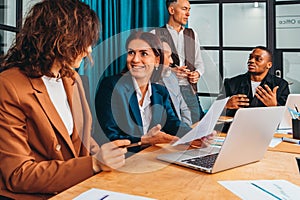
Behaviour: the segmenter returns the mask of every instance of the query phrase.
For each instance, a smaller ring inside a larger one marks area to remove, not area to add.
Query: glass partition
[[[4,54],[8,50],[12,43],[16,35],[16,34],[17,33],[8,31],[0,30],[0,55]]]
[[[247,63],[250,51],[224,51],[224,63],[223,61],[224,67],[224,78],[230,78],[240,74],[246,73],[248,71],[247,67]]]
[[[218,4],[192,4],[191,7],[191,13],[190,11],[191,16],[189,20],[188,26],[192,28],[198,33],[200,42],[201,45],[210,46],[219,46],[219,31],[217,31],[219,26],[219,9]]]
[[[246,46],[251,47],[259,45],[266,45],[266,3],[261,2],[257,4],[257,6],[253,3],[229,3],[223,4],[223,33],[224,47],[244,47]]]
[[[0,24],[16,27],[16,0],[0,0]]]
[[[207,50],[202,50],[202,56],[204,63],[205,68],[205,72],[198,82],[198,92],[205,93],[219,93],[220,74],[219,71],[219,51]]]
[[[283,74],[283,78],[289,82],[290,88],[291,93],[296,93],[300,94],[300,78],[299,80],[300,74],[300,52],[284,52],[283,55],[283,70],[284,68]]]
[[[276,8],[276,47],[279,48],[300,48],[300,36],[299,38],[300,32],[300,4],[294,4],[290,5],[277,5]]]

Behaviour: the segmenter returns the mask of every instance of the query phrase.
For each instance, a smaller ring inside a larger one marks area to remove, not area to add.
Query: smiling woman
[[[166,88],[160,85],[155,83],[155,79],[160,78],[163,59],[162,46],[161,42],[156,35],[146,32],[133,32],[126,41],[127,57],[127,68],[123,74],[105,78],[100,82],[96,97],[95,103],[97,116],[102,129],[107,137],[111,140],[122,139],[128,139],[132,142],[141,142],[142,145],[148,145],[160,143],[169,143],[178,139],[177,136],[181,136],[190,130],[190,127],[183,123],[178,119],[171,106],[169,99],[169,94]],[[136,147],[128,150],[137,151],[141,149]]]
[[[153,50],[151,48],[145,41],[139,39],[131,41],[128,45],[127,66],[131,74],[136,80],[141,88],[142,85],[147,85],[153,72],[154,68],[158,68],[160,58],[159,57],[159,53],[154,54]]]

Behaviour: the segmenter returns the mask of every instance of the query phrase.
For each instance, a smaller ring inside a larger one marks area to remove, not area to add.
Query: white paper
[[[272,138],[271,143],[270,141],[269,147],[274,147],[278,145],[278,144],[282,142],[282,138]]]
[[[131,199],[138,200],[151,200],[151,198],[148,198],[134,195],[130,195],[122,193],[115,192],[104,190],[93,188],[81,194],[75,198],[73,199],[76,200],[121,200],[119,199],[126,200],[133,200]]]
[[[204,136],[211,134],[227,102],[229,98],[230,97],[221,100],[217,100],[213,103],[208,111],[205,115],[197,125],[196,127],[195,127],[176,142],[172,145],[174,146],[185,143],[190,142],[196,139],[202,138]]]
[[[288,128],[286,129],[278,129],[277,128],[276,133],[287,134],[292,134],[292,128]]]
[[[244,200],[250,199],[249,200],[257,199],[272,200],[280,199],[289,200],[298,200],[300,196],[300,187],[285,180],[255,180],[251,181],[247,180],[248,181],[218,181],[219,183],[239,197]]]

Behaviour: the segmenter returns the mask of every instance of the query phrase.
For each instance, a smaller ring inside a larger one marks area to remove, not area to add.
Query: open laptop
[[[157,159],[176,164],[202,171],[209,173],[213,173],[225,170],[258,161],[262,159],[281,119],[285,108],[284,106],[279,106],[275,107],[267,107],[245,108],[240,108],[236,113],[223,144],[220,148],[213,145],[206,148],[195,149],[165,154],[158,155]]]
[[[286,107],[280,123],[278,129],[291,129],[292,127],[292,118],[287,108],[290,107],[288,108],[294,109],[294,107],[295,105],[300,106],[300,94],[289,94],[286,103]]]

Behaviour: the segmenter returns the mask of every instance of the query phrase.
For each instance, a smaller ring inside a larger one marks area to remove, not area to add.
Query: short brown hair
[[[79,55],[86,52],[88,47],[94,44],[98,41],[100,25],[99,20],[95,12],[86,4],[78,0],[44,0],[34,5],[26,17],[24,24],[19,33],[17,34],[16,39],[4,57],[3,62],[1,67],[5,69],[13,67],[18,67],[30,77],[39,77],[45,75],[54,77],[50,70],[55,60],[57,60],[62,66],[60,73],[63,76],[71,77],[74,72],[71,67],[72,64]]]
[[[167,10],[171,4],[177,2],[177,0],[166,0],[166,4]]]

